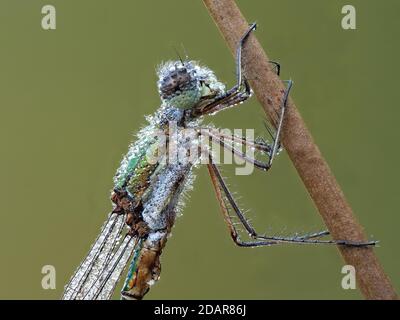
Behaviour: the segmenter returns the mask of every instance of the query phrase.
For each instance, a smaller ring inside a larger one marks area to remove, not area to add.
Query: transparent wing
[[[110,214],[108,219],[104,224],[99,235],[92,246],[88,254],[77,269],[65,288],[64,294],[62,300],[77,300],[110,299],[122,273],[137,245],[141,241],[126,234],[125,219],[125,215]]]

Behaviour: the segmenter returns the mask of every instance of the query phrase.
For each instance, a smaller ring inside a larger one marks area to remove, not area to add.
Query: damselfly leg
[[[270,245],[285,243],[304,244],[329,244],[349,246],[360,247],[375,245],[377,241],[361,242],[357,242],[346,240],[323,240],[315,239],[329,234],[329,231],[323,231],[316,233],[308,234],[300,236],[288,237],[272,236],[260,235],[249,222],[238,206],[232,194],[226,184],[217,166],[213,161],[211,154],[209,157],[210,163],[207,165],[220,207],[231,234],[232,239],[237,245],[247,247],[269,246]],[[238,217],[240,222],[253,240],[247,241],[242,241],[234,224],[230,215],[229,207],[233,210],[234,214]]]
[[[249,85],[247,81],[244,77],[242,73],[242,51],[244,44],[251,32],[256,29],[256,23],[252,23],[240,40],[237,47],[236,54],[236,83],[231,89],[227,91],[221,96],[214,100],[210,103],[202,106],[198,108],[194,108],[191,112],[196,115],[201,115],[212,114],[233,106],[246,100],[251,96],[251,90]]]
[[[267,124],[266,127],[272,138],[272,143],[251,141],[237,136],[220,133],[215,129],[210,128],[207,130],[202,130],[203,134],[207,135],[216,142],[220,144],[223,148],[231,152],[243,160],[253,165],[257,168],[262,170],[267,171],[271,168],[274,159],[280,149],[280,137],[287,104],[288,97],[293,84],[292,80],[287,80],[288,85],[284,92],[278,119],[277,129],[275,134],[273,134],[271,128],[270,130]],[[268,162],[263,162],[258,160],[250,156],[238,149],[234,147],[233,143],[238,143],[247,147],[251,147],[260,151],[268,155]]]
[[[251,89],[249,84],[243,74],[242,63],[242,55],[243,47],[251,32],[256,29],[256,23],[252,23],[248,29],[241,38],[238,43],[236,51],[236,84],[232,88],[228,90],[221,96],[213,100],[209,103],[204,105],[200,104],[197,108],[193,108],[191,111],[193,115],[199,116],[200,115],[213,114],[227,108],[229,108],[237,104],[242,103],[246,100],[251,96]],[[279,76],[280,72],[280,63],[273,61],[269,61],[273,66],[275,71]]]
[[[346,240],[323,240],[317,239],[330,233],[327,231],[323,231],[316,233],[290,237],[268,236],[258,234],[241,211],[226,184],[217,166],[214,162],[211,154],[209,154],[209,161],[208,168],[212,181],[224,218],[228,225],[232,238],[237,245],[246,247],[265,246],[284,243],[311,244],[330,244],[361,247],[366,246],[375,245],[376,241],[364,242],[357,242]],[[270,169],[273,161],[280,147],[280,138],[288,100],[289,94],[293,84],[292,80],[287,80],[287,87],[284,91],[280,109],[278,116],[276,133],[274,134],[269,130],[273,140],[272,144],[258,144],[253,141],[247,142],[239,137],[232,137],[231,140],[236,140],[244,144],[249,143],[260,149],[267,150],[269,158],[268,162],[262,162],[250,157],[226,143],[224,138],[211,131],[210,137],[215,138],[226,149],[230,151],[244,160],[253,164],[258,168],[266,171]],[[231,207],[245,229],[249,235],[254,240],[248,241],[243,241],[240,239],[229,212],[229,207]],[[280,71],[280,66],[276,69]]]

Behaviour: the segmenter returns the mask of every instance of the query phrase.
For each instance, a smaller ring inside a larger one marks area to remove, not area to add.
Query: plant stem
[[[357,221],[341,189],[313,139],[292,99],[289,99],[287,111],[281,137],[284,146],[297,171],[315,204],[333,238],[333,239],[365,242],[367,240],[362,227]],[[253,33],[247,41],[243,51],[242,62],[244,73],[261,104],[267,116],[276,124],[277,115],[285,87],[281,80],[271,69],[268,58]],[[337,246],[346,263],[355,267],[358,286],[366,299],[398,299],[397,295],[371,247],[362,248]],[[233,0],[202,0],[221,32],[231,51],[235,54],[237,43],[249,26],[236,4]]]

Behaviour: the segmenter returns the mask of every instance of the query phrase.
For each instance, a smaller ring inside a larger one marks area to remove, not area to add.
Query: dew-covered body
[[[112,233],[117,226],[116,222],[106,224],[103,228],[100,236],[90,251],[104,250],[108,242],[115,242],[118,237],[123,238],[118,245],[108,248],[109,252],[103,259],[107,258],[97,272],[93,266],[102,254],[94,255],[88,260],[86,269],[81,266],[66,287],[64,299],[108,299],[115,285],[111,278],[119,277],[123,270],[118,264],[126,264],[127,256],[131,257],[131,262],[122,292],[122,299],[141,299],[153,283],[158,279],[160,271],[160,256],[175,221],[176,216],[183,204],[183,194],[191,187],[194,178],[193,169],[200,160],[200,155],[191,161],[181,161],[177,158],[171,159],[171,143],[173,139],[174,155],[185,154],[199,143],[197,136],[186,136],[185,130],[198,127],[203,119],[192,114],[193,106],[201,107],[224,94],[224,85],[218,81],[211,70],[192,61],[176,61],[163,64],[160,68],[158,85],[162,104],[154,115],[146,117],[149,124],[137,133],[137,139],[130,147],[114,177],[114,186],[111,197],[114,207],[109,220],[123,220],[128,229],[128,237],[134,241],[121,236],[122,230],[118,231],[118,235],[113,237]],[[121,256],[121,260],[117,262],[118,248],[124,245],[124,241],[127,242],[125,251],[130,252]],[[171,123],[175,125],[171,133]],[[90,280],[91,275],[98,280]],[[108,265],[112,265],[111,269],[107,270]],[[112,284],[107,290],[108,282]]]
[[[130,146],[114,178],[114,185],[111,197],[113,209],[90,250],[65,288],[63,299],[110,299],[121,276],[128,265],[127,276],[121,292],[122,299],[141,299],[159,277],[161,268],[160,256],[169,236],[177,215],[182,207],[184,194],[192,185],[194,178],[193,170],[203,158],[203,152],[192,153],[193,150],[203,149],[199,133],[205,128],[209,129],[207,135],[229,152],[233,153],[244,161],[263,171],[269,170],[280,146],[279,139],[291,83],[277,102],[280,106],[277,119],[274,120],[276,129],[275,135],[270,131],[272,143],[231,135],[222,134],[208,126],[201,126],[204,117],[241,103],[250,97],[251,90],[248,83],[241,73],[241,49],[250,32],[256,28],[254,23],[240,40],[237,53],[237,84],[227,91],[211,70],[193,61],[173,61],[163,64],[158,71],[159,80],[157,84],[162,103],[159,109],[151,116],[147,117],[148,125],[138,132],[136,141]],[[213,154],[206,146],[204,156],[208,159],[207,166],[216,195],[233,241],[240,247],[253,247],[268,246],[282,243],[337,244],[358,246],[373,245],[375,242],[357,243],[343,240],[318,240],[329,233],[325,231],[301,236],[287,237],[268,236],[257,233],[238,206],[219,170]],[[265,162],[257,160],[253,154],[245,154],[233,147],[235,144],[256,150],[269,159]],[[236,224],[241,225],[250,240],[241,240]],[[232,222],[233,217],[237,219],[237,223]]]
[[[169,122],[180,123],[174,132],[176,142],[177,152],[185,152],[191,148],[190,144],[196,144],[197,142],[186,137],[182,132],[191,124],[182,121],[182,110],[174,107],[164,106],[152,117],[148,117],[150,124],[139,132],[138,141],[131,146],[115,176],[115,186],[112,199],[115,204],[114,212],[126,214],[126,223],[130,228],[131,233],[143,239],[135,251],[122,292],[122,297],[140,299],[148,290],[151,284],[158,280],[160,269],[160,256],[175,221],[176,216],[183,204],[183,195],[192,185],[194,176],[192,171],[197,162],[188,162],[168,161],[166,157],[170,148],[169,139],[170,129]],[[158,154],[160,150],[167,151],[163,154]]]

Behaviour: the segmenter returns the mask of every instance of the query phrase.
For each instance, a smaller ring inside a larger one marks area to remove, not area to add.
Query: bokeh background
[[[59,299],[65,284],[86,253],[111,207],[109,196],[113,175],[135,132],[145,123],[144,115],[154,112],[159,104],[155,83],[155,68],[161,61],[176,58],[175,48],[185,47],[190,57],[210,66],[228,85],[234,84],[234,62],[216,27],[200,1],[160,1],[156,2],[96,0],[43,1],[0,0],[0,195],[0,253],[0,299]],[[257,36],[271,58],[282,62],[282,78],[292,78],[296,84],[291,94],[368,235],[381,241],[377,254],[397,289],[400,290],[399,225],[399,180],[398,119],[400,115],[398,82],[400,49],[398,39],[400,2],[396,0],[374,1],[351,0],[357,11],[357,31],[341,29],[341,7],[350,1],[291,0],[237,1],[248,21],[258,21]],[[343,263],[335,247],[277,246],[269,248],[245,249],[234,246],[226,229],[205,168],[200,168],[195,186],[182,217],[178,220],[162,257],[162,277],[146,297],[150,299],[362,299],[358,291],[341,289]],[[324,229],[321,220],[287,156],[284,152],[269,173],[255,172],[250,176],[234,177],[233,166],[225,166],[224,172],[258,230],[280,234]],[[224,128],[253,128],[263,134],[263,112],[254,98],[246,104],[217,115],[212,121]],[[57,30],[44,32],[41,27],[41,6],[51,3],[57,9]],[[41,268],[46,264],[54,265],[57,273],[57,290],[43,290]]]

